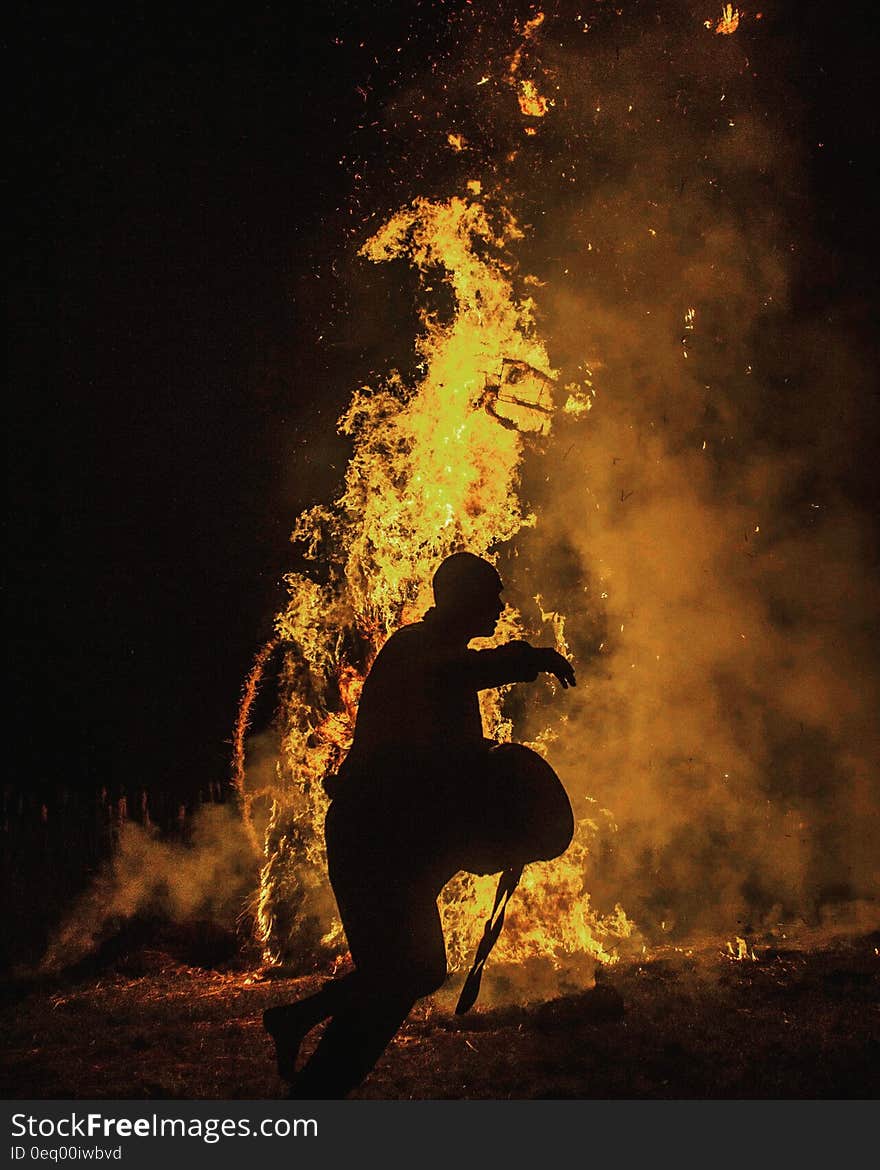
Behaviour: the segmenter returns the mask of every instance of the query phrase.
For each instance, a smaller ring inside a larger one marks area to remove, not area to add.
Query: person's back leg
[[[405,1020],[417,1000],[438,990],[447,977],[446,952],[434,890],[406,890],[404,897],[391,895],[384,900],[381,917],[374,915],[366,929],[363,922],[345,924],[351,931],[350,943],[357,970],[315,1050],[294,1081],[290,1096],[305,1099],[340,1099],[355,1089],[369,1074]]]
[[[353,996],[351,1001],[330,1020],[316,1049],[299,1074],[293,1078],[290,1096],[299,1099],[341,1099],[358,1087],[369,1074],[406,1019],[417,998],[403,992],[371,994],[365,990],[363,994]]]
[[[306,1035],[321,1022],[344,1008],[352,993],[352,987],[356,980],[356,972],[326,982],[316,993],[297,1002],[275,1006],[263,1012],[263,1025],[275,1043],[278,1072],[282,1079],[293,1081],[296,1075],[296,1063],[300,1048]]]

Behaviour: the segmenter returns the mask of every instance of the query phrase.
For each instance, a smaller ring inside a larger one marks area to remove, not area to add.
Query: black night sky
[[[281,599],[280,575],[293,564],[288,532],[301,507],[333,495],[340,482],[346,452],[332,425],[354,385],[388,361],[389,343],[366,319],[365,292],[345,285],[353,236],[368,212],[382,207],[383,184],[373,180],[371,208],[356,196],[355,170],[371,141],[368,110],[442,47],[447,17],[464,3],[329,3],[236,5],[216,12],[183,6],[170,15],[141,4],[110,8],[31,5],[7,46],[13,76],[11,130],[9,484],[7,621],[12,690],[13,785],[20,789],[101,784],[166,788],[185,795],[229,776],[229,738],[242,679]],[[795,49],[820,151],[812,155],[817,234],[831,263],[814,278],[804,271],[799,292],[805,303],[833,302],[841,290],[863,309],[860,326],[867,347],[875,329],[877,146],[872,34],[847,8],[786,4],[791,27],[784,33],[779,4],[766,7]],[[876,494],[876,466],[858,472],[865,497]]]
[[[12,348],[10,654],[16,701],[14,733],[24,761],[19,784],[171,784],[184,792],[228,775],[228,740],[242,678],[280,597],[278,579],[289,563],[288,527],[299,508],[336,488],[340,470],[310,459],[306,440],[320,427],[330,436],[347,388],[345,368],[365,361],[355,339],[315,352],[315,336],[327,327],[343,289],[332,288],[324,223],[343,219],[349,176],[338,160],[364,109],[358,83],[360,42],[372,34],[375,49],[389,36],[357,4],[292,10],[270,5],[238,10],[227,18],[180,12],[168,20],[141,8],[82,15],[34,7],[15,51],[20,74],[13,134],[13,185],[19,217],[13,236],[10,306]],[[310,278],[321,264],[324,286]]]

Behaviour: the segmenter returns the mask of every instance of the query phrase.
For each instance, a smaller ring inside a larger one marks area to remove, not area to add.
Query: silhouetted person
[[[467,552],[444,559],[433,579],[435,605],[421,620],[394,633],[378,654],[362,689],[353,744],[337,776],[326,783],[331,799],[325,826],[329,874],[354,965],[352,974],[330,981],[311,998],[264,1012],[264,1024],[276,1042],[279,1073],[294,1084],[290,1095],[302,1098],[339,1098],[361,1084],[418,999],[437,991],[447,978],[446,952],[436,900],[442,888],[459,869],[492,873],[541,857],[555,857],[567,847],[573,826],[567,799],[561,825],[541,825],[541,802],[528,799],[506,817],[501,796],[519,775],[525,782],[517,787],[528,794],[537,767],[556,777],[536,755],[520,745],[498,745],[484,738],[477,692],[515,682],[534,681],[540,672],[552,672],[564,687],[576,685],[573,668],[558,652],[519,641],[480,651],[467,648],[471,639],[492,634],[503,610],[501,578],[489,563]],[[311,1028],[329,1016],[330,1021],[311,1058],[297,1075],[294,1065],[301,1041]],[[516,843],[525,831],[535,839],[521,849]]]

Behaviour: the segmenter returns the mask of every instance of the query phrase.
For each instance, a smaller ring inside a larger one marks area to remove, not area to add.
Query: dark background
[[[288,533],[301,507],[331,497],[341,481],[346,451],[333,426],[352,388],[389,361],[389,341],[363,322],[366,293],[345,280],[363,219],[393,197],[383,186],[381,158],[367,198],[358,171],[379,143],[368,118],[397,83],[452,46],[449,18],[466,3],[330,3],[240,5],[216,13],[182,10],[170,15],[137,3],[112,10],[33,5],[7,40],[11,95],[8,323],[10,343],[7,623],[11,685],[11,785],[34,791],[101,784],[167,789],[184,798],[229,776],[229,736],[244,674],[282,599],[281,574],[294,564]],[[873,344],[876,297],[877,121],[873,85],[877,49],[872,23],[823,4],[786,4],[767,11],[793,51],[818,148],[810,153],[816,238],[831,261],[816,278],[801,272],[799,294],[810,312],[841,294],[862,306],[862,343]],[[876,496],[877,468],[864,468],[863,493]]]
[[[109,14],[33,7],[11,50],[16,79],[12,134],[12,193],[18,218],[11,232],[8,623],[17,786],[94,784],[170,786],[183,795],[229,775],[229,739],[243,676],[283,597],[280,575],[293,564],[288,535],[297,511],[339,488],[346,454],[333,425],[356,378],[372,361],[350,326],[346,288],[334,275],[333,249],[345,249],[351,224],[351,139],[364,120],[365,97],[355,85],[380,85],[397,68],[414,6],[384,4],[380,25],[367,5],[238,6],[233,16],[181,11],[169,17],[135,4]],[[413,60],[427,49],[416,36],[406,51]]]

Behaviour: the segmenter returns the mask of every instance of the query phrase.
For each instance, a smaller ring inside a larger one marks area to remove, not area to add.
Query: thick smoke
[[[122,825],[112,856],[54,934],[40,963],[40,970],[50,973],[73,965],[110,937],[127,921],[140,915],[185,924],[207,921],[234,933],[258,877],[258,857],[237,811],[228,805],[202,805],[194,815],[190,840],[186,843],[163,840],[152,830],[130,820]]]
[[[847,335],[845,304],[817,315],[802,305],[803,255],[812,256],[812,213],[794,83],[781,74],[771,86],[755,74],[758,27],[721,37],[680,16],[627,36],[598,36],[577,53],[547,37],[541,66],[558,87],[557,107],[546,118],[544,154],[569,163],[584,174],[577,197],[553,198],[534,225],[528,260],[544,284],[539,299],[552,359],[567,378],[591,372],[595,407],[581,423],[558,429],[552,447],[533,461],[527,487],[540,520],[526,559],[541,568],[535,587],[569,618],[566,630],[583,680],[557,746],[560,770],[611,809],[619,827],[586,879],[595,900],[620,900],[644,930],[756,932],[798,919],[871,922],[878,885],[878,703],[876,536],[851,468],[870,409],[869,375]]]

